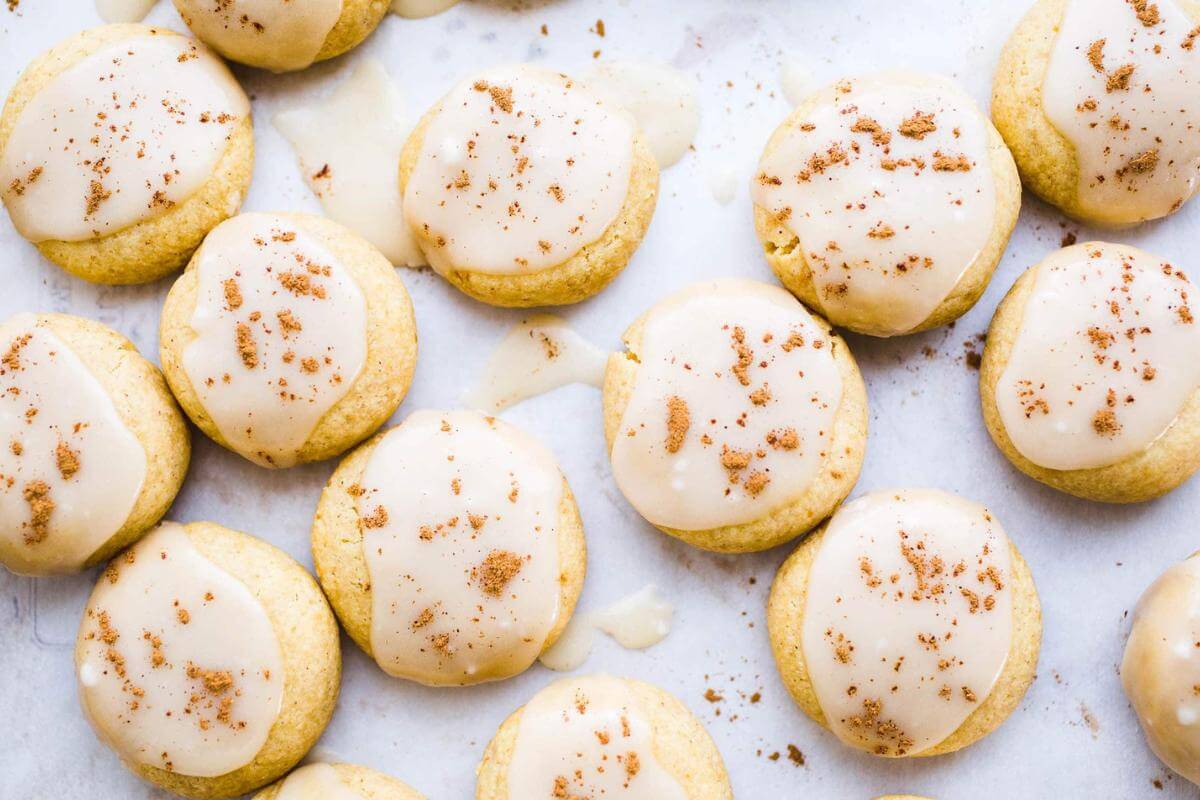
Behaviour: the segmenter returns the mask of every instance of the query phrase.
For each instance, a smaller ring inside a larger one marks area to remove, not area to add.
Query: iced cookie
[[[74,573],[106,560],[141,536],[165,514],[184,480],[190,458],[190,437],[186,424],[159,371],[126,338],[97,322],[69,315],[22,313],[0,324],[0,561],[18,574],[39,575]]]
[[[1002,139],[969,96],[948,78],[910,73],[891,73],[839,82],[806,98],[773,134],[762,155],[752,190],[756,229],[768,261],[785,286],[834,325],[878,337],[916,332],[945,324],[967,312],[983,292],[1014,228],[1020,206],[1021,186],[1013,160]]]
[[[160,351],[164,372],[173,392],[193,422],[219,444],[262,466],[281,467],[325,459],[345,451],[376,430],[389,417],[409,390],[418,345],[410,298],[390,263],[370,244],[342,226],[324,218],[300,214],[256,213],[240,215],[213,229],[169,293],[161,318]]]
[[[1200,731],[1195,723],[1200,719],[1200,701],[1196,689],[1200,682],[1200,656],[1196,643],[1200,638],[1200,555],[1195,555],[1171,567],[1149,587],[1138,603],[1120,670],[1121,681],[1151,749],[1167,766],[1193,783],[1200,784]]]
[[[186,525],[166,522],[112,562],[99,579],[86,608],[76,644],[75,657],[82,705],[99,738],[138,776],[166,790],[192,798],[227,798],[243,794],[284,775],[314,745],[332,714],[340,682],[340,654],[336,622],[314,580],[285,553],[258,539],[205,521]]]
[[[397,779],[366,767],[352,764],[340,763],[333,764],[313,763],[297,769],[286,778],[256,794],[252,800],[425,800],[424,796]]]
[[[529,65],[495,68],[462,82],[425,115],[408,139],[401,156],[400,173],[405,216],[431,266],[457,288],[479,301],[502,306],[558,305],[576,302],[600,292],[626,265],[647,229],[656,203],[659,168],[645,140],[628,114],[566,75]]]
[[[106,284],[134,284],[158,279],[181,267],[211,228],[237,211],[250,181],[253,164],[253,131],[248,99],[221,60],[197,42],[168,30],[138,25],[109,25],[80,32],[52,48],[27,67],[10,93],[0,118],[0,194],[16,229],[49,259],[80,278]]]
[[[677,699],[661,689],[639,681],[596,675],[562,678],[546,687],[504,721],[488,746],[478,769],[476,800],[522,800],[536,798],[604,797],[608,800],[732,800],[733,795],[720,753],[699,720]]]
[[[1197,296],[1193,285],[1181,270],[1150,254],[1125,246],[1090,241],[1060,250],[1022,274],[995,313],[989,331],[979,380],[983,413],[990,434],[1005,456],[1022,472],[1050,486],[1076,496],[1106,502],[1136,502],[1162,495],[1185,481],[1200,465],[1200,330],[1189,302]]]
[[[582,526],[574,498],[552,454],[536,440],[504,421],[469,411],[438,412],[418,411],[350,454],[332,476],[319,502],[312,533],[314,559],[321,584],[349,635],[389,674],[433,686],[459,686],[512,677],[528,668],[561,634],[572,614],[584,580],[587,553]]]
[[[1200,40],[1200,3],[1189,0],[1039,0],[1021,22],[1004,49],[994,80],[992,107],[994,122],[1011,148],[1026,186],[1070,216],[1098,224],[1125,225],[1170,215],[1196,192],[1200,175]]]
[[[651,308],[624,333],[625,351],[610,356],[603,391],[605,427],[614,478],[622,493],[644,518],[664,532],[704,549],[722,552],[746,552],[770,548],[806,532],[831,513],[855,484],[863,461],[867,432],[867,398],[861,375],[845,342],[783,289],[747,280],[728,279],[694,285]]]
[[[300,3],[283,0],[174,0],[174,4],[184,21],[195,35],[227,59],[277,72],[300,70],[318,61],[335,57],[354,48],[373,32],[388,11],[390,0],[306,0]]]
[[[803,711],[849,746],[885,757],[931,756],[955,751],[988,735],[1014,711],[1034,677],[1041,635],[1040,605],[1029,569],[995,518],[984,507],[938,490],[911,489],[868,493],[844,505],[820,531],[808,537],[778,571],[768,602],[768,628],[777,666],[788,690]]]

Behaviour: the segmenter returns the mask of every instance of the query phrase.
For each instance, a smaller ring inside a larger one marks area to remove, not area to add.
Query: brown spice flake
[[[924,136],[937,130],[934,115],[918,111],[914,115],[902,121],[898,131],[905,137],[922,140]]]
[[[49,521],[55,507],[55,503],[50,497],[50,486],[41,480],[34,480],[25,485],[23,491],[23,497],[30,509],[29,531],[22,537],[27,545],[37,544],[45,540],[49,531]]]
[[[1092,426],[1094,430],[1098,435],[1108,437],[1115,437],[1120,431],[1122,427],[1118,421],[1114,412],[1109,409],[1103,409],[1095,413],[1092,422]]]
[[[667,399],[667,434],[665,446],[669,453],[675,453],[680,450],[690,427],[690,416],[688,403],[676,394]]]
[[[480,585],[481,590],[487,595],[494,597],[498,597],[502,594],[509,583],[519,572],[523,565],[523,559],[518,555],[509,551],[501,550],[492,550],[480,565],[473,570],[473,577]]]
[[[236,346],[243,364],[248,369],[253,369],[257,367],[258,359],[256,345],[250,325],[244,323],[238,323],[236,327]]]
[[[70,448],[65,442],[60,441],[57,446],[55,452],[56,466],[63,480],[70,480],[78,471],[80,467],[79,452]]]

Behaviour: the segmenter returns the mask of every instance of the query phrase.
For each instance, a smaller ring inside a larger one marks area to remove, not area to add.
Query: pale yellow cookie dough
[[[1086,221],[1112,224],[1114,220],[1092,220],[1081,206],[1078,199],[1079,168],[1074,147],[1054,126],[1045,113],[1042,90],[1058,30],[1069,0],[1037,0],[1017,26],[1002,51],[993,81],[992,94],[992,119],[1011,150],[1024,184],[1041,198],[1071,216]],[[1200,24],[1200,3],[1195,0],[1174,0],[1186,13]]]
[[[314,60],[317,62],[333,58],[354,49],[373,32],[389,11],[391,0],[342,0],[342,9],[341,14],[333,28],[328,34]],[[225,51],[220,41],[214,39],[204,42],[226,57],[237,61]],[[193,24],[188,18],[181,0],[174,0],[174,5],[190,28]],[[246,58],[240,61],[250,66],[263,67],[267,65],[253,59]]]
[[[383,431],[348,455],[331,476],[319,500],[312,528],[312,544],[314,560],[319,582],[349,636],[367,654],[374,657],[370,641],[372,613],[372,597],[368,568],[362,551],[363,531],[355,497],[350,489],[358,483],[373,451],[387,431]],[[586,570],[586,541],[576,501],[564,477],[557,538],[560,568],[559,614],[542,647],[543,652],[556,642],[570,620],[582,589]]]
[[[1009,582],[1013,592],[1013,623],[1011,648],[1004,667],[987,697],[952,734],[941,742],[911,757],[924,757],[950,753],[972,744],[995,730],[1017,707],[1035,677],[1042,630],[1040,603],[1030,570],[1015,546],[1011,544],[1012,567]],[[828,725],[808,673],[802,647],[802,632],[809,571],[820,547],[825,529],[823,525],[819,530],[808,536],[780,568],[773,583],[768,601],[767,618],[770,642],[782,680],[795,701],[808,716],[824,727]]]
[[[389,418],[407,394],[415,368],[417,353],[417,332],[410,297],[391,264],[372,245],[348,229],[324,217],[302,214],[282,214],[278,216],[316,237],[333,252],[358,285],[366,301],[367,351],[363,369],[344,396],[322,417],[299,452],[297,464],[323,460],[344,452],[370,435]],[[183,351],[196,336],[189,323],[197,302],[198,276],[194,259],[167,295],[160,323],[160,358],[168,383],[186,413],[205,434],[226,448],[233,449],[221,434],[193,388],[182,363]]]
[[[653,752],[656,759],[682,786],[688,800],[733,800],[733,795],[722,757],[702,724],[681,701],[663,689],[641,681],[624,679],[633,693],[639,709],[651,725],[653,736]],[[523,707],[513,712],[502,724],[488,745],[477,769],[476,800],[526,800],[510,796],[508,789],[508,772],[517,738]],[[572,678],[560,678],[556,683],[571,682]]]
[[[756,521],[709,530],[682,530],[655,525],[663,532],[697,547],[714,552],[736,553],[766,550],[803,534],[831,514],[855,485],[865,457],[868,421],[866,389],[854,358],[844,340],[820,317],[813,315],[814,322],[826,332],[832,342],[832,353],[842,381],[842,399],[836,414],[826,458],[814,480],[800,496]],[[609,356],[603,388],[603,409],[607,449],[611,455],[623,415],[634,390],[640,362],[638,358],[644,325],[651,309],[631,325],[623,335],[626,351]]]
[[[996,310],[989,328],[980,373],[979,387],[984,421],[993,441],[1010,462],[1029,477],[1073,496],[1102,502],[1119,503],[1141,502],[1163,495],[1181,484],[1200,468],[1200,390],[1194,392],[1172,425],[1144,450],[1107,466],[1074,470],[1055,470],[1039,466],[1023,456],[1012,443],[1001,419],[995,399],[996,385],[1005,370],[1023,320],[1026,303],[1034,289],[1037,266],[1033,266],[1019,277]]]
[[[182,775],[146,765],[125,762],[125,766],[141,778],[171,792],[200,800],[237,797],[279,778],[292,768],[315,744],[333,714],[341,681],[341,658],[337,623],[314,578],[285,552],[257,538],[211,522],[193,522],[183,527],[200,554],[245,585],[263,606],[277,637],[284,665],[284,687],[280,710],[266,741],[251,762],[232,772],[211,778]],[[83,624],[76,645],[76,670],[80,665],[86,628]]]
[[[996,189],[994,217],[989,240],[961,276],[953,289],[925,319],[906,333],[915,333],[944,325],[963,315],[976,303],[986,288],[997,265],[1001,259],[1017,220],[1021,203],[1021,185],[1012,154],[995,128],[988,122],[989,158]],[[805,248],[796,235],[769,210],[754,204],[755,228],[766,258],[779,280],[807,306],[823,316],[828,316],[813,281],[811,269],[805,256]],[[779,147],[789,134],[803,125],[821,100],[821,94],[812,94],[804,99],[774,132],[765,147],[764,155]],[[874,335],[872,330],[858,331]]]
[[[342,782],[356,795],[364,800],[427,800],[424,796],[401,781],[388,775],[360,765],[344,763],[330,764]],[[254,795],[251,800],[276,800],[287,777],[285,777]]]
[[[187,199],[149,219],[94,240],[73,242],[49,240],[35,244],[45,257],[77,277],[101,284],[133,284],[154,281],[180,269],[211,228],[238,211],[251,181],[254,159],[253,120],[249,115],[235,126],[224,152],[207,181]],[[159,35],[179,36],[172,31],[135,24],[114,24],[86,30],[74,35],[37,57],[23,72],[9,94],[0,117],[0,152],[3,150],[23,109],[53,78],[95,52],[111,44],[152,31]]]
[[[81,360],[111,398],[121,421],[135,436],[146,452],[146,472],[141,489],[126,520],[120,529],[87,558],[82,571],[106,560],[138,539],[159,521],[171,505],[183,482],[189,465],[191,446],[189,429],[159,370],[139,353],[133,343],[117,332],[95,321],[66,314],[42,313],[36,317]],[[23,574],[46,574],[44,565],[19,544],[0,537],[0,564]]]
[[[455,265],[443,275],[451,284],[472,298],[492,305],[506,307],[525,307],[572,304],[599,293],[624,269],[642,240],[653,216],[658,194],[659,167],[643,134],[637,131],[634,140],[633,160],[627,195],[618,215],[599,239],[588,244],[562,263],[536,272],[520,274],[496,274],[474,271],[469,264]],[[402,150],[400,162],[400,184],[402,195],[421,153],[426,129],[440,110],[440,103],[427,112],[411,133]],[[437,245],[414,228],[414,236],[423,251]]]

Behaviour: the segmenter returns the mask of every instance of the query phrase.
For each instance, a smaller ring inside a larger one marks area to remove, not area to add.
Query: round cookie
[[[433,686],[459,686],[512,677],[528,668],[563,633],[581,591],[586,567],[586,546],[580,516],[573,496],[552,455],[536,440],[504,421],[469,411],[418,411],[352,452],[333,474],[320,499],[312,529],[314,561],[321,584],[350,637],[389,674]]]
[[[765,146],[753,187],[755,227],[768,262],[786,287],[836,326],[875,336],[903,335],[947,324],[969,310],[984,292],[1015,225],[1021,202],[1021,184],[1009,149],[971,98],[950,79],[917,73],[888,73],[839,82],[805,98],[778,128]]]
[[[15,572],[30,575],[71,574],[105,561],[148,531],[167,511],[183,483],[190,457],[190,433],[158,369],[139,354],[132,342],[100,323],[71,315],[23,313],[0,323],[0,488],[0,563]]]
[[[0,117],[0,194],[16,229],[48,259],[80,278],[104,284],[130,284],[156,280],[180,268],[212,227],[238,211],[250,181],[253,165],[253,132],[249,101],[222,61],[199,43],[165,29],[123,23],[90,29],[66,39],[30,63],[12,89]]]
[[[1067,214],[1087,222],[1110,225],[1127,225],[1172,214],[1197,191],[1200,146],[1194,133],[1200,122],[1200,56],[1196,31],[1200,24],[1200,4],[1193,0],[1160,0],[1154,3],[1125,0],[1038,0],[1019,24],[1003,50],[993,83],[992,113],[995,124],[1011,148],[1025,185]]]
[[[207,0],[174,0],[174,4],[184,21],[195,35],[226,58],[251,66],[267,69],[278,73],[306,68],[315,62],[333,58],[358,46],[380,23],[389,10],[389,0],[308,0],[299,4],[282,0],[236,0],[214,3]]]
[[[1200,704],[1194,687],[1200,683],[1200,665],[1195,644],[1200,638],[1200,554],[1194,554],[1188,559],[1169,568],[1146,591],[1138,602],[1120,670],[1121,682],[1151,749],[1168,767],[1193,783],[1200,784],[1200,739],[1195,724],[1200,717]]]
[[[732,800],[733,795],[720,753],[702,724],[678,699],[658,687],[634,680],[595,675],[562,678],[550,684],[506,719],[488,745],[477,771],[476,800],[503,800],[547,796],[618,796],[632,800]]]
[[[336,621],[313,578],[285,553],[258,539],[205,521],[183,525],[166,522],[108,565],[87,603],[76,644],[75,657],[82,706],[97,734],[136,775],[164,789],[191,798],[227,798],[243,794],[283,776],[315,743],[331,717],[339,689],[341,664]]]
[[[255,795],[251,800],[308,800],[319,797],[325,800],[425,800],[424,796],[402,782],[390,776],[363,766],[344,763],[327,764],[323,763],[312,763],[295,770],[284,779],[264,789]]]
[[[343,452],[374,432],[393,412],[407,393],[415,366],[417,338],[411,300],[392,266],[374,247],[348,229],[325,218],[301,214],[257,213],[240,215],[215,228],[169,292],[160,322],[160,356],[166,378],[186,413],[201,430],[219,444],[262,466],[284,467],[328,458]]]
[[[1018,469],[1040,482],[1081,498],[1114,503],[1138,502],[1162,495],[1184,482],[1200,465],[1200,365],[1193,356],[1200,347],[1200,331],[1188,302],[1197,292],[1184,273],[1157,257],[1128,246],[1091,242],[1061,249],[1023,273],[993,315],[979,377],[984,422],[997,446]]]
[[[574,303],[598,293],[625,267],[646,232],[656,204],[659,168],[644,138],[629,115],[568,76],[528,64],[494,68],[460,83],[426,114],[408,138],[401,155],[400,174],[405,218],[431,266],[455,287],[477,300],[497,306],[523,307]]]
[[[864,458],[867,434],[867,398],[861,375],[846,343],[783,289],[748,280],[728,279],[695,285],[655,305],[624,332],[625,352],[610,356],[604,382],[603,401],[606,434],[616,485],[642,516],[664,532],[700,548],[718,552],[748,552],[770,548],[806,532],[832,512],[855,484]]]
[[[870,492],[842,506],[820,530],[806,538],[778,571],[768,602],[768,628],[775,660],[785,685],[803,712],[851,746],[886,757],[933,756],[958,750],[988,735],[1013,712],[1034,678],[1041,634],[1040,605],[1029,569],[1000,526],[986,508],[938,490],[909,490]]]

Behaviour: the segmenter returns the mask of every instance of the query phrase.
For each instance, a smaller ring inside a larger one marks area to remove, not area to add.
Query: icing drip
[[[1011,644],[1013,623],[1010,544],[1002,528],[984,507],[936,490],[875,491],[841,507],[828,524],[809,572],[804,605],[802,647],[804,660],[821,708],[832,731],[845,742],[884,756],[916,755],[946,739],[987,698],[1006,663]]]
[[[424,132],[421,151],[407,183],[404,200],[405,218],[420,238],[431,265],[440,272],[457,269],[497,274],[530,273],[557,266],[600,237],[617,217],[626,197],[632,168],[634,126],[628,114],[605,103],[599,97],[569,77],[537,67],[520,65],[496,68],[460,84],[443,99]]]
[[[278,72],[303,69],[314,62],[329,34],[340,19],[344,0],[305,0],[301,3],[285,0],[174,0],[176,7],[186,23],[195,34],[227,58]]]
[[[641,708],[629,682],[600,675],[560,680],[543,689],[522,709],[508,773],[508,796],[513,798],[600,797],[627,800],[687,800],[685,790],[655,754],[655,734],[651,721]]]
[[[574,331],[564,319],[551,315],[544,314],[531,317],[515,325],[501,341],[489,359],[482,378],[464,400],[465,404],[485,412],[496,412],[530,398],[572,383],[582,383],[602,387],[608,355]]]
[[[989,127],[971,99],[947,80],[913,75],[889,75],[839,83],[822,91],[802,124],[776,135],[760,163],[753,189],[754,202],[799,239],[822,309],[832,323],[876,335],[902,334],[920,325],[950,293],[990,239],[995,219],[996,193],[989,152]]]
[[[539,443],[503,421],[470,412],[417,411],[378,441],[355,488],[372,595],[371,650],[383,671],[430,685],[455,685],[507,678],[524,670],[537,658],[560,613],[558,533],[564,480],[552,456]]]
[[[350,789],[341,779],[333,766],[322,763],[313,763],[299,768],[290,773],[281,786],[274,800],[360,800],[362,795]]]
[[[264,608],[245,585],[200,554],[181,525],[166,522],[112,562],[100,579],[86,609],[77,652],[79,685],[84,708],[100,736],[125,759],[184,775],[211,777],[225,774],[248,764],[260,750],[281,708],[285,666],[277,638]]]
[[[1194,320],[1189,298],[1194,297],[1192,284],[1181,271],[1147,253],[1119,245],[1087,243],[1060,250],[1038,266],[1008,362],[996,384],[995,399],[1004,427],[1018,452],[1042,467],[1064,470],[1102,467],[1143,451],[1170,426],[1200,385],[1200,326]]]
[[[649,585],[601,610],[587,613],[576,612],[560,637],[539,659],[543,665],[556,671],[568,671],[578,668],[587,658],[591,651],[596,629],[611,635],[623,648],[637,650],[646,649],[662,641],[670,632],[674,608],[653,585]]]
[[[96,0],[97,13],[106,23],[133,23],[140,22],[156,4],[158,0]]]
[[[193,261],[198,274],[197,300],[189,323],[196,336],[184,349],[182,363],[193,388],[222,435],[238,453],[264,466],[290,467],[321,418],[347,393],[363,367],[367,355],[366,302],[355,280],[320,236],[305,230],[303,223],[286,216],[254,213],[236,216],[212,230]]]
[[[363,60],[329,97],[276,115],[274,124],[292,145],[309,188],[316,194],[327,216],[352,229],[372,243],[395,265],[415,267],[426,263],[410,229],[403,222],[402,198],[395,172],[408,127],[399,90],[378,61]]]
[[[639,512],[652,523],[682,530],[703,530],[754,521],[802,494],[819,471],[842,394],[842,384],[829,335],[791,295],[781,289],[749,281],[727,280],[694,286],[656,306],[645,318],[640,345],[631,349],[639,362],[634,386],[612,446],[613,474],[619,488]]]
[[[462,0],[392,0],[390,11],[401,17],[414,19],[433,16],[441,13],[458,4]]]
[[[109,394],[78,356],[47,326],[31,314],[19,314],[0,327],[0,452],[0,561],[14,571],[31,574],[75,572],[124,525],[140,493],[146,471],[146,454],[136,436],[123,422]]]
[[[0,191],[17,230],[30,241],[81,241],[98,238],[159,215],[185,201],[210,178],[232,132],[249,113],[249,102],[225,66],[204,47],[182,36],[154,29],[105,46],[57,75],[30,100],[17,119],[0,160]]]
[[[1073,145],[1079,170],[1078,203],[1088,215],[1112,223],[1131,223],[1171,214],[1196,191],[1200,170],[1200,26],[1175,0],[1160,0],[1140,7],[1129,0],[1071,0],[1066,5],[1042,87],[1042,108],[1053,125]]]
[[[597,67],[585,80],[589,86],[614,103],[626,109],[636,121],[638,129],[644,134],[660,167],[667,168],[678,162],[689,150],[699,127],[700,113],[694,80],[678,70],[663,64],[631,62],[607,62]]]
[[[1145,592],[1138,604],[1120,670],[1121,680],[1153,751],[1166,765],[1194,783],[1200,783],[1200,700],[1195,687],[1200,684],[1200,649],[1195,645],[1200,639],[1200,558],[1194,556],[1171,567]]]

